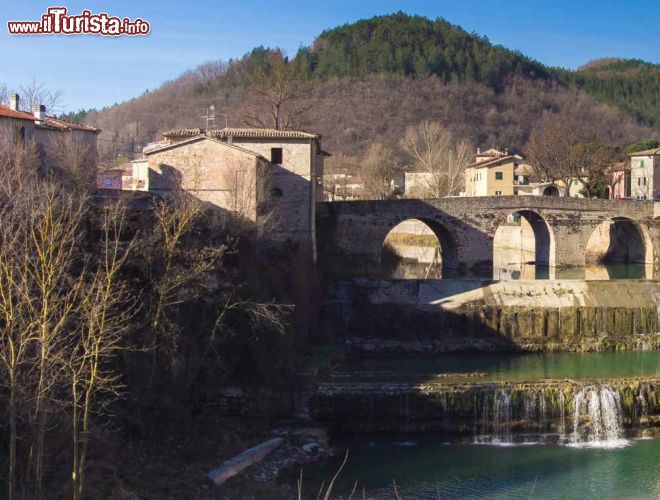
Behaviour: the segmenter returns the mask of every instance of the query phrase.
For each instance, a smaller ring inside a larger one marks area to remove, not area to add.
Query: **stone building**
[[[660,199],[660,148],[654,148],[629,154],[630,160],[630,196],[637,199],[647,200],[653,200]]]
[[[142,184],[133,188],[166,194],[176,189],[180,189],[201,199],[214,209],[235,214],[256,223],[259,230],[278,240],[314,243],[315,203],[323,200],[323,159],[330,154],[321,149],[321,136],[307,132],[286,130],[226,128],[219,130],[186,129],[169,132],[163,135],[166,143],[154,145],[144,151],[145,159],[133,162],[133,182]]]
[[[8,138],[14,142],[20,142],[26,144],[33,140],[37,145],[44,165],[48,164],[53,148],[61,146],[60,141],[67,140],[87,149],[90,163],[96,165],[98,159],[97,146],[97,136],[102,131],[93,127],[64,120],[47,115],[45,106],[34,105],[31,113],[21,110],[19,94],[11,94],[9,98],[9,106],[0,104],[0,136]]]

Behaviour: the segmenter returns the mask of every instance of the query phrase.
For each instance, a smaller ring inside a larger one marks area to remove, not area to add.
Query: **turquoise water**
[[[338,451],[349,449],[348,460],[333,489],[333,498],[347,498],[357,481],[356,498],[362,498],[363,487],[367,498],[394,498],[394,481],[400,497],[408,499],[493,498],[511,499],[554,498],[598,499],[603,498],[660,498],[660,440],[639,440],[624,448],[611,450],[591,449],[580,449],[551,445],[503,447],[462,444],[447,444],[431,439],[408,441],[385,438],[371,441],[363,440],[336,442]],[[310,497],[316,495],[322,482],[326,484],[338,468],[343,456],[337,456],[330,463],[303,471],[303,492]]]
[[[483,380],[495,380],[510,381],[571,378],[578,380],[605,378],[649,376],[660,376],[660,351],[626,351],[621,352],[567,353],[538,353],[520,354],[492,353],[440,354],[433,356],[400,356],[388,358],[349,360],[344,368],[334,372],[333,377],[354,381],[395,379],[400,381],[411,380],[430,380],[451,374],[480,373]]]

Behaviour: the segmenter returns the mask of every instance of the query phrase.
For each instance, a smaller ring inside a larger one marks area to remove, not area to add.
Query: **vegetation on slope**
[[[467,33],[463,29],[440,18],[434,21],[420,16],[410,16],[400,12],[392,15],[376,17],[324,31],[316,40],[311,48],[301,49],[296,58],[305,65],[309,74],[317,78],[346,77],[361,77],[373,73],[390,73],[409,76],[437,75],[443,82],[480,82],[493,89],[501,89],[514,77],[552,79],[556,77],[548,68],[516,51],[512,51],[498,45],[492,45],[487,38]]]
[[[219,126],[224,126],[224,114],[230,126],[272,126],[309,129],[324,135],[324,144],[331,152],[354,156],[363,154],[371,143],[380,142],[396,146],[408,126],[425,120],[438,121],[454,133],[480,147],[496,146],[521,152],[531,130],[545,114],[566,111],[581,115],[585,125],[598,131],[599,140],[624,147],[633,142],[657,136],[657,97],[660,93],[657,66],[615,59],[595,62],[576,72],[549,68],[514,51],[502,47],[440,19],[434,20],[399,13],[356,22],[323,32],[310,47],[303,48],[289,61],[280,51],[259,47],[238,60],[208,63],[185,73],[179,78],[126,103],[86,114],[86,121],[103,129],[99,144],[106,158],[129,156],[170,128],[207,126],[201,118],[210,104],[215,104]]]
[[[619,107],[640,122],[658,129],[660,128],[660,65],[647,63],[639,60],[608,60],[601,64],[589,65],[574,74],[573,78],[579,88],[583,89],[601,101]]]

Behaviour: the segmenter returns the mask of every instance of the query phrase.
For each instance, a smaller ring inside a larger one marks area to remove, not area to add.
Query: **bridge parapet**
[[[579,198],[522,196],[499,196],[495,197],[458,197],[434,199],[365,200],[320,203],[317,210],[319,251],[323,254],[347,259],[353,262],[361,261],[379,264],[385,238],[391,229],[401,222],[410,219],[421,219],[433,230],[440,241],[443,253],[443,266],[447,256],[449,264],[469,268],[480,266],[492,267],[494,233],[512,212],[527,213],[532,216],[537,224],[543,224],[548,235],[543,243],[549,247],[543,251],[548,254],[551,265],[562,266],[584,265],[587,243],[598,226],[607,221],[619,219],[630,220],[640,228],[650,249],[647,260],[657,262],[653,249],[660,244],[660,229],[654,219],[660,215],[660,204],[649,201],[617,200],[599,200]]]

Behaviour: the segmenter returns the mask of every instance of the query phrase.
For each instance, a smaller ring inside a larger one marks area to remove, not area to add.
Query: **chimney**
[[[9,95],[9,106],[11,110],[18,111],[19,109],[20,98],[17,93],[13,93]]]
[[[478,146],[477,150],[477,154],[480,154],[480,149]]]
[[[46,115],[46,108],[44,105],[40,105],[36,104],[38,105],[33,105],[33,114],[35,118],[35,123],[39,125],[41,125],[45,123]]]

